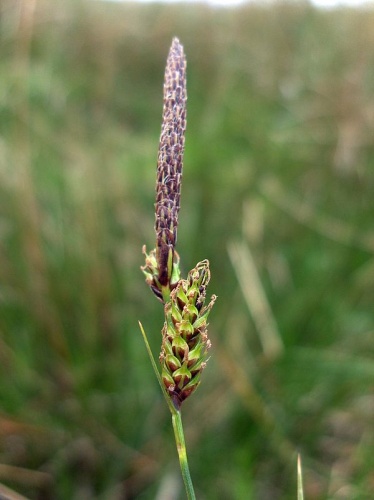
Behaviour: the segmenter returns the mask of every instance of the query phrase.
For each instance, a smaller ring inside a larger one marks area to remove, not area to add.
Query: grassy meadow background
[[[171,500],[184,498],[168,409],[155,379],[138,326],[141,319],[157,356],[160,348],[163,311],[147,287],[139,268],[143,264],[142,245],[155,246],[153,207],[157,152],[161,121],[163,72],[172,36],[179,36],[188,60],[188,120],[178,248],[185,273],[200,260],[209,258],[212,272],[210,291],[219,297],[210,319],[211,357],[197,393],[183,405],[183,414],[191,471],[199,500],[296,499],[296,452],[302,455],[306,499],[364,500],[373,498],[374,476],[374,11],[322,11],[300,2],[216,10],[202,5],[110,4],[92,1],[0,1],[0,495],[3,499],[7,488],[30,499],[144,499]]]

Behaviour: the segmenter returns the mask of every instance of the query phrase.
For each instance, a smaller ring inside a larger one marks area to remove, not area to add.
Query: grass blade
[[[297,467],[297,493],[297,499],[300,500],[304,500],[303,484],[302,477],[302,470],[301,459],[300,454],[298,454]]]

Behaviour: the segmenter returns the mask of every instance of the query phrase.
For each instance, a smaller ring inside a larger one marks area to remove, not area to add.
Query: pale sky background
[[[374,9],[374,0],[308,0],[313,4],[319,7],[324,8],[332,8],[341,6],[356,7],[368,6]],[[239,5],[245,3],[251,3],[251,0],[136,0],[143,3],[161,2],[166,3],[186,2],[197,3],[207,3],[212,5],[225,6],[232,6]],[[267,3],[269,4],[274,3],[278,0],[273,0],[273,2],[270,0],[252,0],[252,2],[259,3]],[[109,1],[123,2],[127,0],[106,0]]]

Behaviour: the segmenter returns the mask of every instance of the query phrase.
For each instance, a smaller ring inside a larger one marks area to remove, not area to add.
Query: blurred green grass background
[[[148,289],[139,268],[143,264],[142,245],[154,247],[153,212],[156,163],[161,120],[163,72],[172,36],[179,36],[188,60],[188,121],[178,247],[185,273],[201,259],[209,258],[212,272],[210,291],[219,297],[210,319],[211,357],[199,389],[183,408],[191,472],[199,500],[296,499],[296,454],[302,455],[306,499],[371,499],[374,491],[374,257],[374,30],[374,12],[343,9],[326,12],[298,2],[215,10],[202,5],[116,4],[96,2],[0,1],[0,15],[0,479],[3,496],[6,487],[33,499],[184,499],[168,410],[153,374],[137,323],[142,320],[156,355],[160,348],[163,311]]]

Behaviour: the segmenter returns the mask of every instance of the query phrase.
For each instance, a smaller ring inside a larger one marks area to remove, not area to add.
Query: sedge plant
[[[141,268],[146,278],[146,282],[154,294],[163,303],[165,320],[162,330],[161,352],[159,358],[161,369],[158,369],[142,325],[140,326],[152,364],[171,413],[174,432],[181,470],[188,499],[196,499],[188,465],[181,414],[182,403],[194,392],[200,383],[201,374],[206,364],[208,351],[211,345],[207,334],[208,316],[217,297],[213,295],[206,304],[206,291],[210,278],[209,260],[202,260],[190,271],[185,279],[181,277],[180,258],[176,248],[183,164],[186,122],[186,60],[182,46],[177,38],[174,38],[168,55],[165,73],[163,113],[157,165],[155,216],[156,247],[148,253],[144,246],[145,265]]]

